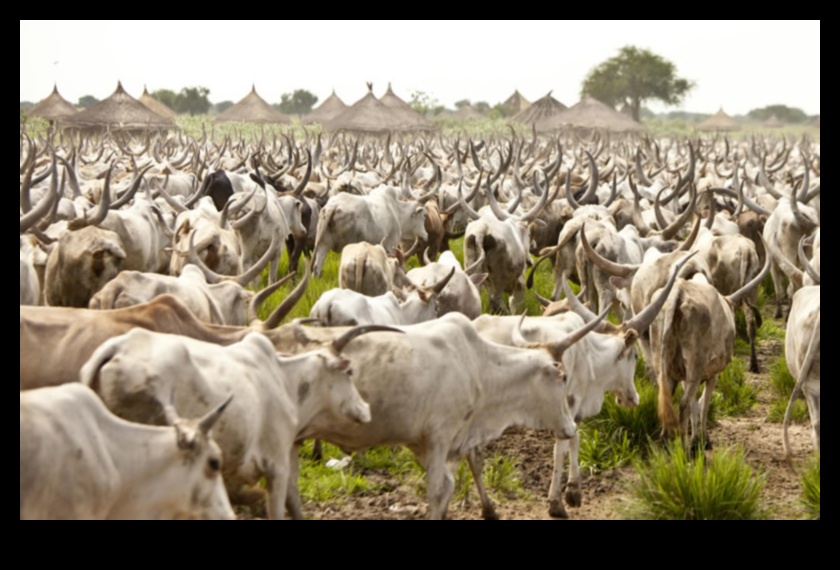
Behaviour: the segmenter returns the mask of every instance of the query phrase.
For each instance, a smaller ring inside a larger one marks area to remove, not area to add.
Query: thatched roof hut
[[[110,97],[72,116],[62,120],[61,124],[67,128],[83,130],[112,131],[135,131],[168,130],[178,128],[171,118],[162,117],[125,92],[122,84],[118,83],[116,90]]]
[[[39,103],[28,112],[28,116],[41,118],[50,121],[60,121],[65,118],[73,116],[77,114],[77,109],[60,95],[56,85],[50,95]]]
[[[147,107],[162,117],[173,119],[177,116],[177,113],[165,104],[153,97],[148,91],[146,86],[144,86],[144,91],[139,100],[142,103]]]
[[[393,111],[403,120],[405,124],[400,130],[409,131],[413,131],[434,130],[436,127],[429,121],[412,108],[410,105],[396,95],[393,91],[389,82],[387,92],[379,99],[382,103]]]
[[[645,130],[644,126],[625,115],[620,113],[603,103],[587,95],[580,102],[568,109],[550,117],[543,119],[535,124],[537,132],[553,132],[568,129],[575,129],[598,130],[617,133],[641,132]]]
[[[266,124],[291,124],[291,119],[274,108],[258,95],[253,85],[251,92],[243,99],[217,116],[214,120],[218,123],[232,122]]]
[[[334,90],[331,95],[319,106],[300,120],[304,124],[324,123],[333,119],[348,109],[348,107],[336,94]]]
[[[568,109],[567,106],[552,97],[551,91],[547,95],[532,104],[527,108],[513,116],[509,122],[517,122],[529,125],[533,125],[543,120],[554,116]]]
[[[410,130],[410,124],[399,114],[376,98],[372,92],[373,84],[368,84],[368,93],[338,116],[323,124],[324,130],[332,132],[343,130],[357,133],[376,134],[382,134],[392,131]]]
[[[515,114],[519,113],[531,106],[531,103],[526,100],[517,90],[502,104],[509,108]]]
[[[700,131],[722,132],[723,131],[735,131],[740,129],[741,125],[734,119],[724,112],[721,107],[718,112],[696,126],[696,129]]]

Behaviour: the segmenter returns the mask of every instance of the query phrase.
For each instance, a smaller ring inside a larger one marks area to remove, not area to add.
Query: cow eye
[[[220,471],[221,469],[221,461],[216,458],[212,458],[208,460],[208,468],[211,472],[215,473]]]

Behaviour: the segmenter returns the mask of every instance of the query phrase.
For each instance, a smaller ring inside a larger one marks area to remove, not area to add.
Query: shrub
[[[810,462],[807,469],[802,478],[801,482],[803,490],[802,502],[809,520],[820,520],[820,460],[819,456]]]
[[[719,377],[714,398],[717,408],[723,416],[735,416],[742,415],[750,410],[757,402],[757,392],[755,388],[746,383],[745,365],[740,358],[734,358]]]
[[[738,449],[720,450],[714,452],[708,461],[703,452],[692,457],[679,442],[674,442],[665,449],[653,451],[647,464],[637,459],[635,466],[640,478],[638,482],[631,485],[630,490],[633,496],[626,512],[628,518],[640,520],[759,520],[765,518],[766,514],[760,503],[760,496],[765,485],[764,474],[756,474],[746,462],[743,450]]]

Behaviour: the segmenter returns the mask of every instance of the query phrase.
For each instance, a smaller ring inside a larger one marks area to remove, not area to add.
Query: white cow
[[[559,438],[572,438],[577,430],[568,406],[568,391],[562,361],[563,352],[587,333],[592,327],[578,331],[559,342],[546,345],[542,351],[501,346],[482,339],[466,316],[450,313],[434,321],[403,328],[405,336],[388,333],[367,335],[349,346],[345,354],[353,362],[358,390],[371,404],[372,422],[366,425],[353,425],[346,421],[307,432],[305,436],[332,442],[349,451],[389,445],[406,445],[426,471],[429,518],[435,520],[444,518],[454,487],[454,480],[448,462],[467,456],[470,460],[482,500],[484,518],[496,519],[495,509],[483,488],[480,463],[473,452],[502,436],[507,429],[514,427],[549,430]],[[289,502],[295,517],[303,518],[295,487]],[[293,486],[297,479],[296,472],[292,478]]]
[[[790,460],[791,450],[788,435],[788,425],[793,404],[800,394],[804,394],[808,407],[812,425],[814,445],[819,453],[820,447],[820,348],[821,344],[820,333],[820,286],[809,286],[801,289],[794,296],[787,328],[786,341],[786,358],[789,370],[797,382],[786,412],[784,424],[784,441],[786,456]]]
[[[159,422],[164,404],[172,401],[182,413],[203,413],[210,402],[234,394],[234,400],[215,431],[215,437],[225,455],[224,477],[229,489],[236,491],[242,485],[252,485],[265,477],[269,494],[268,511],[270,518],[276,520],[285,518],[284,506],[295,439],[312,424],[329,425],[336,422],[365,423],[370,421],[370,409],[357,392],[351,379],[350,362],[338,355],[347,343],[365,330],[351,331],[345,339],[336,341],[331,350],[320,350],[289,358],[279,357],[270,341],[260,333],[249,334],[242,342],[226,347],[137,329],[103,344],[82,369],[81,381],[95,390],[114,413],[129,420],[145,423]]]
[[[90,389],[78,383],[20,393],[20,520],[73,519],[102,520],[198,518],[231,520],[235,518],[221,479],[222,453],[209,434],[227,404],[222,405],[197,422],[178,420],[170,407],[167,415],[173,427],[149,427],[129,423],[112,415]]]
[[[478,289],[487,277],[487,274],[476,274],[470,275],[461,269],[460,263],[451,251],[445,251],[435,263],[427,263],[424,267],[415,268],[408,272],[407,277],[410,282],[421,287],[429,287],[441,281],[454,269],[455,273],[450,281],[437,297],[437,317],[452,312],[459,312],[474,320],[481,315],[482,305],[480,294]]]

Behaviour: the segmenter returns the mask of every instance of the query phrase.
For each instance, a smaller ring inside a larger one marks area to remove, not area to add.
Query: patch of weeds
[[[745,366],[741,358],[734,358],[721,374],[718,380],[714,400],[721,415],[726,416],[739,416],[748,412],[757,402],[757,390],[746,382]]]
[[[803,475],[801,481],[803,492],[802,501],[808,520],[820,520],[820,457],[818,456],[810,462],[807,469]]]
[[[769,420],[775,423],[783,423],[788,404],[796,384],[796,381],[790,373],[784,355],[775,362],[770,371],[770,385],[775,398],[771,405]],[[798,423],[806,422],[810,419],[806,402],[800,397],[794,404],[791,417],[793,422]]]

